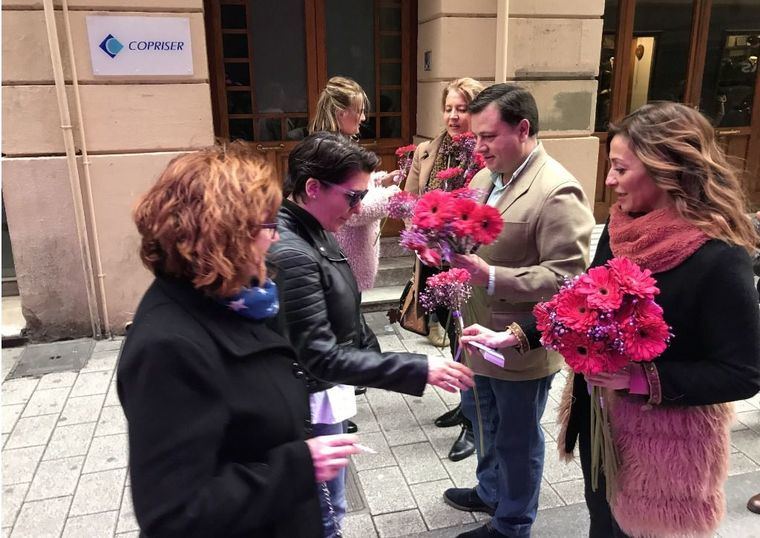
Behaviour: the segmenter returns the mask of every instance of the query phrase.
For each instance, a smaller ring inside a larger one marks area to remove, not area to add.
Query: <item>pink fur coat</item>
[[[720,404],[700,406],[647,406],[646,398],[617,392],[604,399],[610,402],[610,418],[612,435],[619,459],[618,473],[611,508],[616,521],[622,530],[633,538],[648,538],[713,536],[725,512],[724,484],[727,478],[730,447],[730,425],[733,419],[733,404]],[[558,443],[561,459],[572,460],[572,454],[564,453],[565,437],[572,398],[573,374],[570,373],[564,392],[559,412],[559,420],[562,424]]]
[[[335,237],[347,257],[358,284],[360,292],[373,288],[379,265],[380,242],[375,240],[379,231],[382,218],[386,216],[389,198],[400,190],[398,186],[394,185],[387,187],[375,184],[375,176],[380,173],[375,172],[369,186],[369,191],[362,203],[361,211],[357,214],[352,216],[344,226],[335,233]]]

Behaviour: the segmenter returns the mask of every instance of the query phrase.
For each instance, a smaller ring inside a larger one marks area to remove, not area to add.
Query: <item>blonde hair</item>
[[[346,77],[336,76],[329,79],[327,85],[321,93],[318,100],[315,114],[309,126],[309,133],[318,131],[341,132],[337,116],[339,112],[356,106],[360,104],[364,107],[365,112],[369,110],[369,101],[367,95],[359,84],[352,79]]]
[[[468,77],[464,77],[452,81],[443,89],[441,104],[442,110],[445,109],[446,100],[449,94],[453,91],[459,92],[462,96],[468,106],[478,94],[484,89],[484,85],[475,79]]]
[[[231,296],[250,283],[250,268],[257,268],[256,277],[260,283],[266,279],[265,252],[259,252],[253,246],[258,233],[268,233],[259,226],[275,219],[282,197],[280,184],[271,165],[246,142],[236,141],[179,156],[171,161],[153,186],[137,203],[133,217],[142,238],[140,256],[145,266],[155,274],[172,276],[190,281],[194,286],[210,295]]]
[[[670,195],[679,214],[711,237],[746,248],[750,253],[754,252],[757,238],[751,223],[746,214],[748,205],[736,171],[729,163],[725,154],[716,141],[713,128],[707,119],[697,111],[683,104],[670,102],[657,102],[645,105],[627,116],[617,125],[610,124],[608,140],[608,150],[613,137],[619,135],[626,137],[634,154],[642,163],[655,183]]]

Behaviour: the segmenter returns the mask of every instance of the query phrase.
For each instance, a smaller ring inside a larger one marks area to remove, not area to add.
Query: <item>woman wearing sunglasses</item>
[[[307,373],[314,435],[343,432],[344,421],[357,412],[353,385],[363,385],[420,396],[428,383],[450,391],[465,390],[472,385],[472,372],[461,364],[413,353],[381,353],[376,337],[361,316],[359,287],[344,255],[333,234],[362,209],[362,199],[367,193],[371,173],[380,161],[377,156],[338,134],[319,132],[306,137],[290,154],[285,189],[286,197],[278,216],[280,239],[270,250],[268,258],[276,270],[276,280],[281,291],[286,324],[293,344]],[[342,470],[328,485],[330,503],[323,497],[323,522],[326,537],[335,535],[346,509],[345,492],[345,474]]]

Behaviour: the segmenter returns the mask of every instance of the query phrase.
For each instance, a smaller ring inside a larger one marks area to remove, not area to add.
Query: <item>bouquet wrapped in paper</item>
[[[566,281],[557,294],[547,302],[536,304],[534,311],[543,346],[560,352],[573,372],[583,374],[614,373],[626,367],[630,361],[652,361],[665,350],[672,335],[663,315],[662,308],[653,300],[659,291],[650,270],[643,270],[630,259],[621,257],[609,260],[606,265],[593,268],[586,273]],[[602,466],[609,483],[614,484],[617,465],[617,458],[609,430],[609,423],[601,389],[593,385],[591,392],[592,442],[592,488],[598,488],[598,472]],[[611,495],[611,486],[606,493]]]

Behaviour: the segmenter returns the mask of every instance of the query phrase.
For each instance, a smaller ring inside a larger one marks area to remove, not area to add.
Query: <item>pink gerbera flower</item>
[[[557,320],[564,325],[575,330],[584,331],[594,324],[597,318],[597,313],[587,303],[587,296],[583,294],[572,291],[559,294],[559,299],[556,308],[557,316]]]
[[[423,229],[431,230],[438,230],[452,218],[453,214],[453,209],[450,196],[443,191],[437,190],[433,190],[428,192],[420,198],[416,206],[413,220],[413,224]]]
[[[647,269],[642,270],[638,265],[628,258],[622,257],[617,257],[608,261],[608,266],[623,292],[632,295],[643,298],[652,298],[659,293],[655,279],[651,277],[651,271]]]
[[[630,360],[637,361],[650,361],[661,355],[667,346],[670,335],[668,326],[662,318],[654,317],[648,317],[642,321],[638,321],[630,325],[626,325],[623,329],[625,349],[625,353]]]
[[[591,307],[603,310],[613,310],[618,308],[622,304],[623,295],[619,285],[607,267],[596,267],[591,269],[585,274],[581,276],[576,287],[577,292],[588,295],[588,303]]]
[[[594,373],[598,373],[606,371],[606,359],[604,355],[604,345],[599,342],[594,342],[583,334],[570,332],[562,339],[559,351],[574,372],[579,372],[583,374]]]
[[[498,211],[491,206],[485,205],[479,205],[473,215],[472,237],[475,243],[482,245],[487,245],[496,240],[503,228],[504,223]]]

